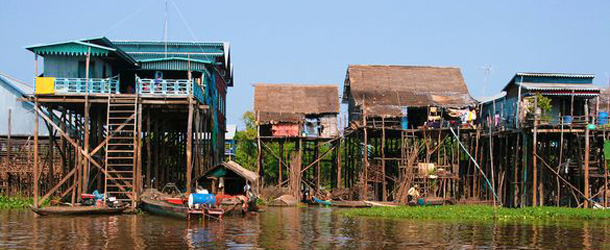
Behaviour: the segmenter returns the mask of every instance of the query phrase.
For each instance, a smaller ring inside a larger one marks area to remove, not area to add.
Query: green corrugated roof
[[[116,49],[99,45],[94,44],[80,41],[68,41],[66,42],[34,45],[25,48],[39,55],[49,55],[47,54],[56,55],[86,55],[89,49],[91,50],[91,54],[95,56],[106,56],[112,51],[113,53]]]
[[[189,65],[189,59],[183,58],[173,58],[158,58],[142,60],[140,62],[140,66],[142,69],[155,70],[184,70],[201,71],[205,71],[205,64],[210,64],[214,62],[194,59],[190,59],[190,68]]]

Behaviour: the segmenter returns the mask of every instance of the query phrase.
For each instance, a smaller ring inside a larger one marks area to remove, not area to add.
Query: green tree
[[[256,139],[257,133],[254,112],[248,111],[243,114],[242,119],[245,125],[245,129],[241,131],[236,131],[235,139],[237,144],[236,149],[236,162],[247,169],[252,170],[256,170],[257,150],[257,143]]]

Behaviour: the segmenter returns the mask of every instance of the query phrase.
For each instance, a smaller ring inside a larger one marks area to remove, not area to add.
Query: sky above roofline
[[[608,32],[610,1],[528,1],[524,0],[506,1],[374,1],[308,1],[300,2],[274,1],[174,1],[179,11],[170,2],[168,16],[168,40],[185,41],[226,41],[231,43],[231,55],[235,68],[235,87],[229,89],[227,108],[229,124],[240,124],[243,112],[252,109],[253,88],[251,82],[275,82],[338,83],[340,90],[349,64],[379,64],[447,66],[460,68],[472,96],[491,96],[497,94],[517,72],[562,72],[595,74],[594,84],[608,86],[610,50],[605,49],[610,42],[610,32]],[[27,45],[85,37],[105,36],[110,39],[127,40],[163,40],[165,0],[130,1],[111,0],[99,2],[70,0],[61,2],[0,0],[0,31],[5,39],[0,40],[0,70],[22,80],[33,79],[33,55],[23,48]],[[492,69],[487,77],[483,68],[490,65]]]

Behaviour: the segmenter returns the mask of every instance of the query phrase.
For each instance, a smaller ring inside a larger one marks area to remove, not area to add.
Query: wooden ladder
[[[134,95],[112,95],[108,97],[107,112],[107,121],[106,138],[110,138],[105,146],[105,169],[106,173],[105,184],[105,192],[106,197],[114,197],[118,200],[133,203],[136,196],[136,190],[134,185],[136,176],[137,152],[137,119],[138,98]]]

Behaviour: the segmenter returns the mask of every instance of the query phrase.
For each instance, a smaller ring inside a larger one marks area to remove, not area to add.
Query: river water
[[[194,219],[190,224],[183,220],[147,215],[131,215],[76,217],[38,217],[28,210],[0,210],[0,249],[24,248],[29,249],[240,249],[341,249],[347,248],[370,249],[467,249],[478,248],[541,249],[610,249],[610,222],[558,222],[536,223],[476,222],[401,220],[393,220],[373,218],[354,218],[342,216],[331,208],[314,207],[282,208],[267,207],[266,211],[256,214],[249,214],[244,217],[225,217],[222,222],[208,221],[204,224]]]

